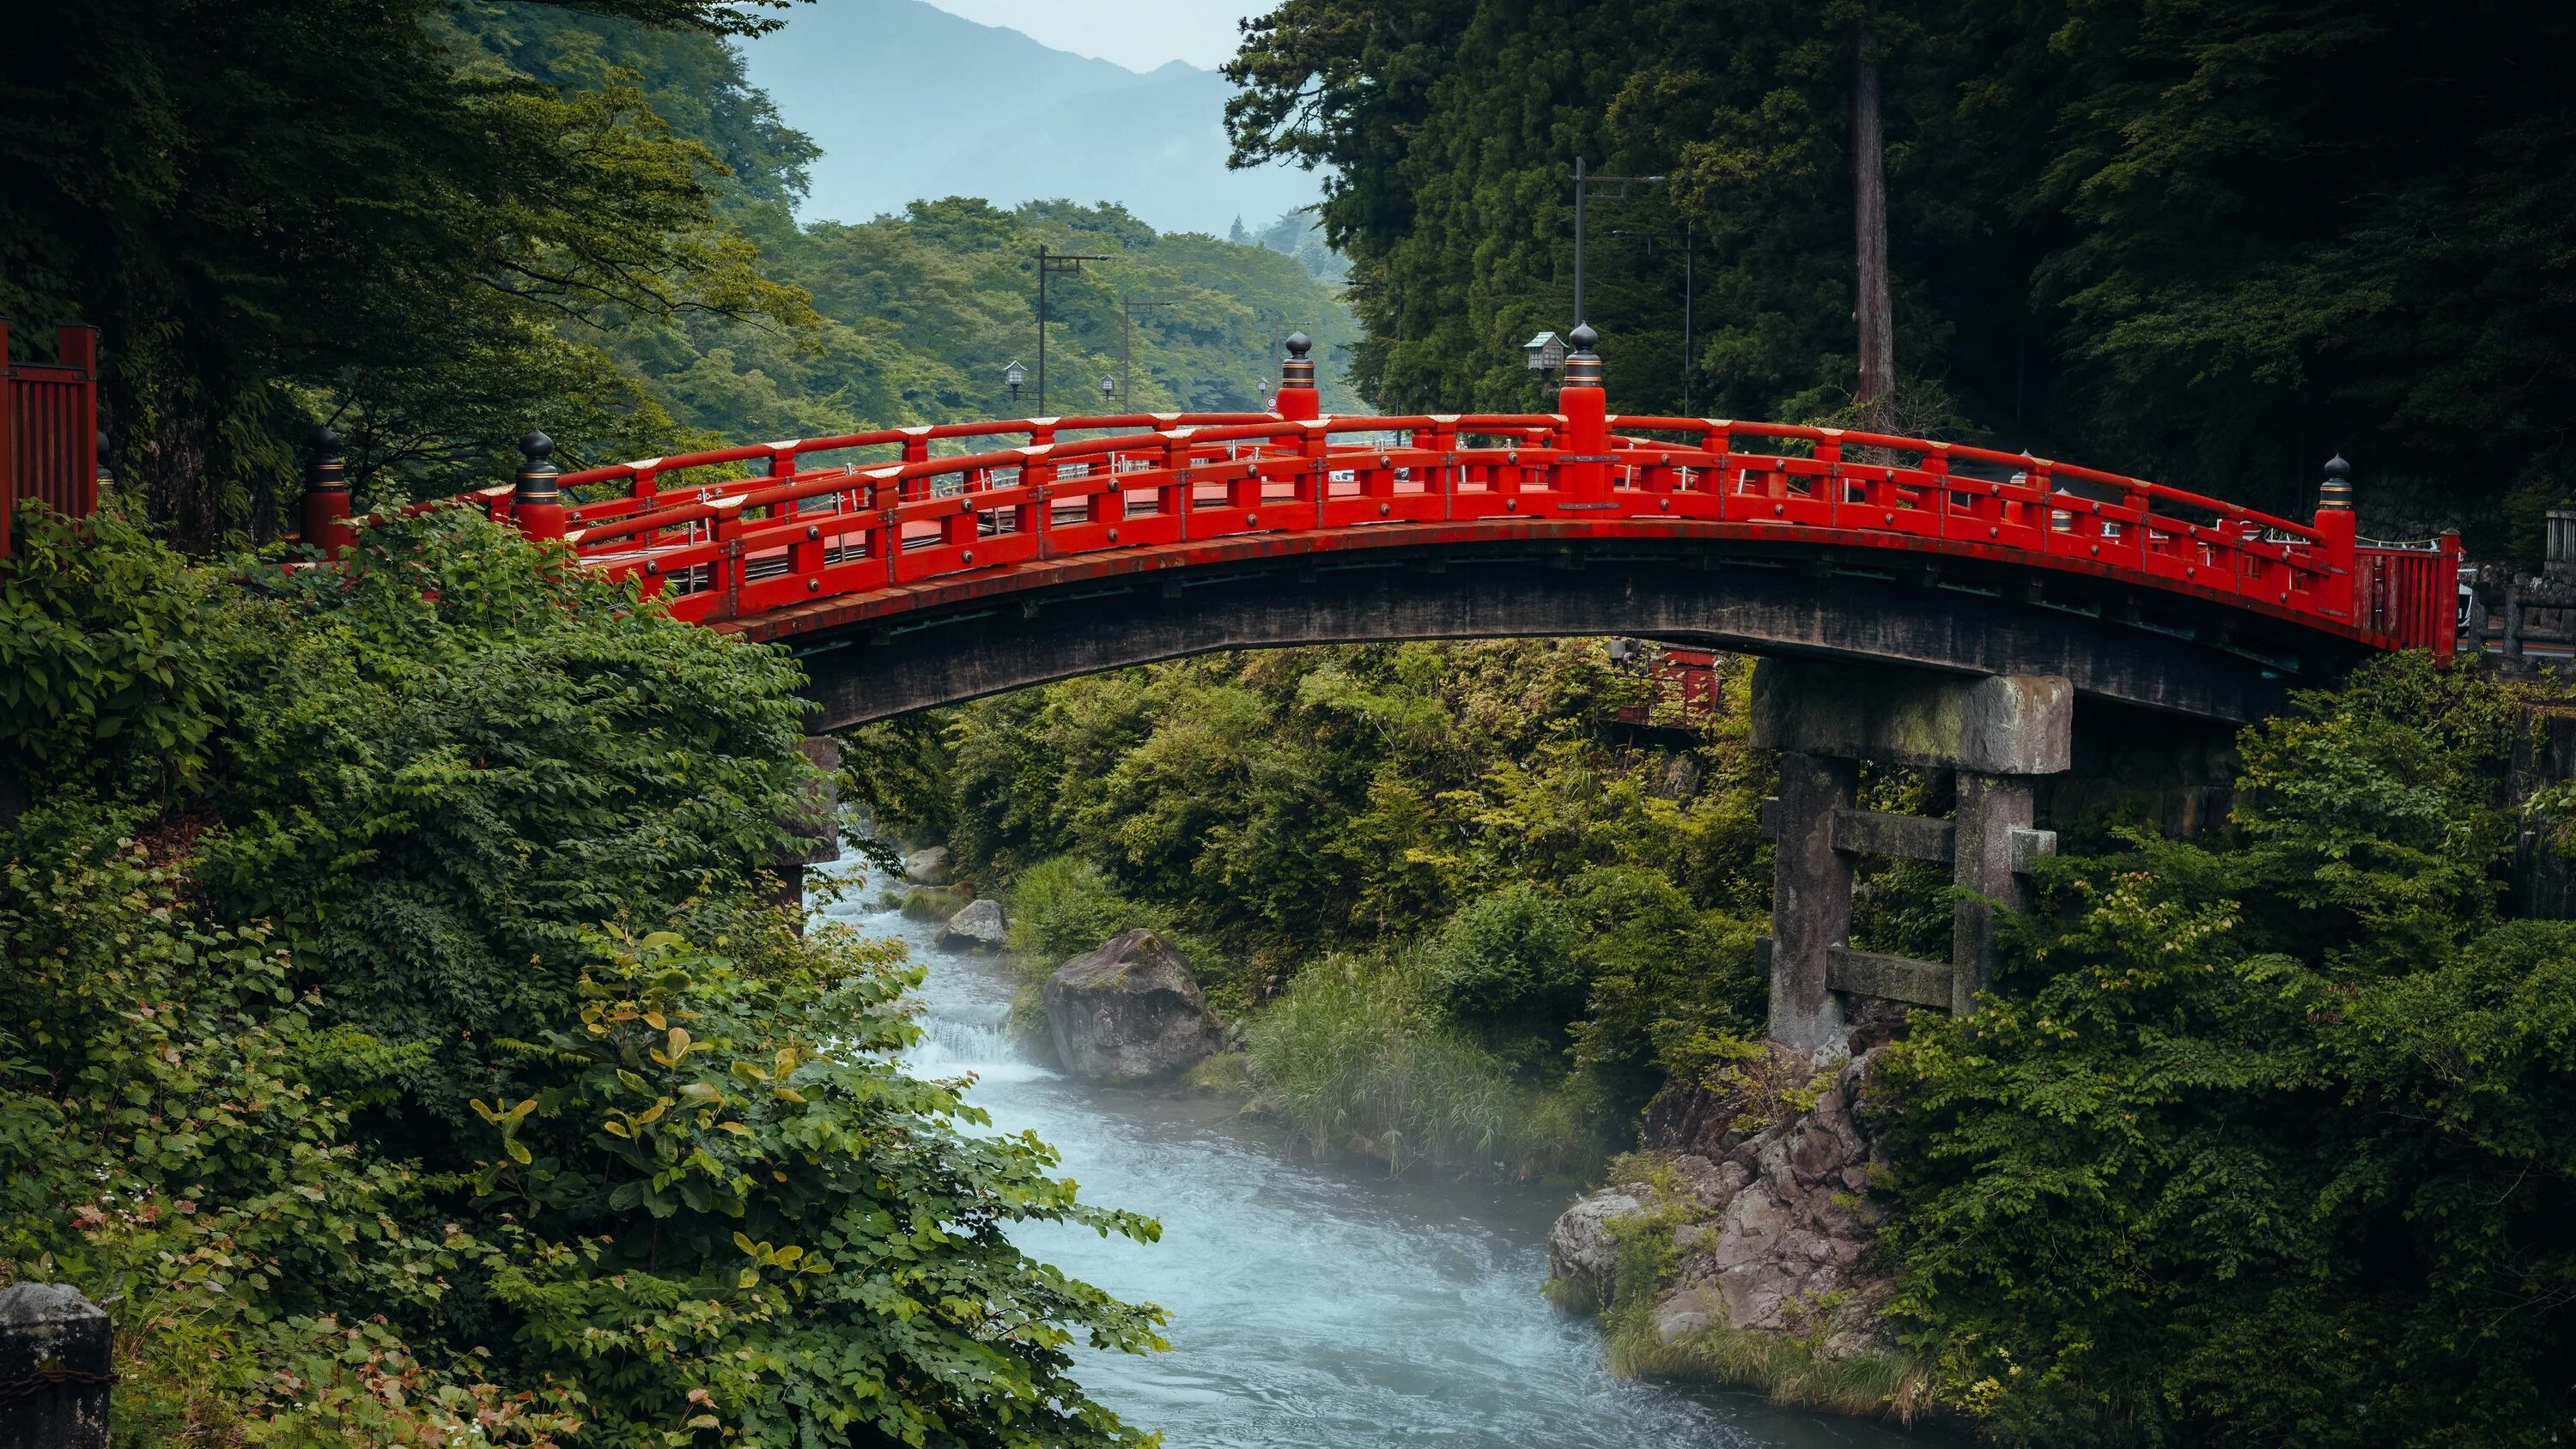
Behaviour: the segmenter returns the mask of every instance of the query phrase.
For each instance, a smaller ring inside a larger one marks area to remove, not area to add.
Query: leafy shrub
[[[1598,1166],[1606,1123],[1576,1083],[1543,1090],[1525,1085],[1505,1060],[1447,1027],[1423,997],[1417,974],[1381,967],[1372,971],[1351,958],[1329,958],[1310,967],[1247,1025],[1249,1069],[1258,1108],[1284,1121],[1317,1153],[1355,1151],[1382,1159],[1397,1171],[1416,1163],[1449,1170],[1498,1168],[1524,1173],[1578,1178]]]
[[[1572,1029],[1576,1064],[1624,1114],[1636,1112],[1666,1080],[1700,1081],[1712,1041],[1761,1030],[1767,1016],[1767,979],[1758,968],[1755,945],[1768,926],[1767,917],[1700,909],[1663,873],[1615,865],[1597,869],[1573,881],[1571,904],[1581,932],[1574,949],[1590,988],[1583,1015]]]
[[[73,1281],[114,1313],[122,1383],[113,1398],[117,1443],[144,1446],[257,1431],[280,1441],[441,1444],[478,1432],[490,1443],[549,1443],[579,1422],[580,1395],[559,1386],[500,1389],[491,1367],[437,1336],[450,1276],[480,1268],[491,1246],[442,1216],[437,1179],[363,1139],[353,1113],[390,1093],[421,1057],[316,1022],[317,995],[292,989],[288,956],[257,924],[230,928],[207,919],[183,865],[119,833],[136,825],[136,813],[56,800],[19,822],[0,885],[0,1137],[0,1278]]]
[[[1008,898],[1008,946],[1017,956],[1051,970],[1068,957],[1091,950],[1123,931],[1144,924],[1163,930],[1162,912],[1147,913],[1117,891],[1102,870],[1072,856],[1054,856],[1030,866],[1014,880]]]
[[[512,1047],[548,1064],[550,1082],[516,1104],[476,1104],[498,1138],[476,1186],[509,1215],[512,1262],[494,1271],[492,1296],[524,1319],[518,1337],[536,1366],[620,1391],[593,1395],[594,1430],[611,1442],[640,1442],[670,1423],[695,1423],[757,1442],[790,1444],[820,1428],[896,1443],[1113,1444],[1133,1437],[1070,1384],[1071,1344],[1144,1351],[1162,1347],[1159,1310],[1132,1307],[1026,1259],[1007,1237],[1012,1223],[1062,1220],[1151,1242],[1152,1221],[1079,1203],[1071,1183],[1046,1176],[1054,1155],[1030,1138],[960,1134],[990,1121],[951,1085],[907,1078],[890,1058],[919,1035],[899,1001],[918,975],[889,968],[891,953],[832,936],[807,963],[751,974],[660,931],[636,942],[604,939],[581,983],[579,1020]]]
[[[1474,1026],[1551,1030],[1580,1014],[1587,982],[1575,953],[1578,926],[1572,911],[1561,901],[1517,881],[1462,907],[1430,942],[1423,958],[1434,1003],[1451,1020]]]
[[[0,649],[37,704],[0,715],[0,768],[41,802],[0,836],[0,1273],[73,1281],[117,1315],[127,1376],[115,1399],[117,1442],[793,1444],[852,1438],[957,1446],[1112,1445],[1140,1439],[1068,1378],[1071,1344],[1149,1350],[1157,1319],[1018,1255],[1008,1225],[1043,1218],[1150,1238],[1150,1222],[1081,1205],[1033,1138],[965,1134],[983,1120],[946,1088],[905,1078],[890,1057],[910,1037],[899,952],[825,931],[800,937],[767,878],[804,781],[795,669],[780,653],[691,626],[460,509],[367,528],[346,568],[285,573],[260,560],[191,568],[113,519],[36,531],[29,556],[67,559],[66,572],[0,574]]]
[[[2576,1397],[2576,992],[2576,924],[2499,921],[2494,904],[2514,821],[2499,790],[2514,731],[2511,690],[2469,671],[2436,672],[2419,656],[2371,665],[2341,694],[2302,696],[2294,714],[2247,730],[2237,841],[2217,849],[2134,836],[2124,855],[2052,864],[2039,910],[2018,925],[1993,1007],[1961,1022],[1924,1015],[1883,1067],[1903,1210],[1896,1227],[1903,1308],[1942,1396],[2008,1443],[2402,1445],[2555,1443]]]

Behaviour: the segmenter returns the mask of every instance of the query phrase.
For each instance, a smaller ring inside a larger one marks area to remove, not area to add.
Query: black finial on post
[[[1315,385],[1315,364],[1309,356],[1313,341],[1300,329],[1292,332],[1283,342],[1288,356],[1283,365],[1280,388],[1273,400],[1273,409],[1279,416],[1299,420],[1311,420],[1319,416],[1320,398]]]
[[[1283,366],[1282,388],[1311,389],[1315,386],[1315,365],[1309,356],[1313,341],[1301,330],[1290,333],[1284,343],[1288,357]]]
[[[559,470],[551,458],[555,445],[543,431],[532,430],[519,441],[524,460],[516,475],[515,494],[518,504],[555,503],[559,498],[558,478]]]
[[[314,429],[302,503],[302,541],[331,558],[338,558],[354,540],[349,520],[351,509],[340,439],[325,425]]]
[[[328,426],[317,426],[311,439],[312,455],[308,463],[306,482],[306,492],[346,491],[345,464],[340,438]]]
[[[2351,464],[2338,453],[2324,465],[2324,481],[2320,487],[2319,506],[2320,510],[2351,511],[2353,504],[2353,492],[2351,482]]]
[[[1599,339],[1598,333],[1587,323],[1578,322],[1567,339],[1573,350],[1566,358],[1562,374],[1562,385],[1568,387],[1598,387],[1602,385],[1603,372],[1601,360],[1594,349]]]

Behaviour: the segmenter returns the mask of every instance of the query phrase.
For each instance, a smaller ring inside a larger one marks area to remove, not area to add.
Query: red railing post
[[[714,576],[710,581],[720,596],[720,602],[711,613],[720,618],[739,617],[744,571],[742,502],[746,495],[737,494],[730,498],[716,501],[715,506],[721,510],[713,520],[713,535],[719,547],[712,563]]]
[[[1193,453],[1187,435],[1192,429],[1175,429],[1168,433],[1162,449],[1161,463],[1166,479],[1157,490],[1158,512],[1177,515],[1179,537],[1188,539],[1196,502],[1196,488],[1190,468]]]
[[[1273,401],[1273,411],[1285,420],[1296,421],[1312,420],[1320,416],[1320,399],[1315,383],[1315,365],[1308,357],[1312,342],[1304,332],[1298,331],[1290,334],[1284,343],[1289,356],[1283,366],[1282,383]]]
[[[558,484],[559,468],[550,460],[555,444],[541,431],[532,430],[519,443],[524,458],[516,476],[512,500],[512,520],[521,532],[532,539],[563,539],[566,531],[566,519]]]
[[[2320,542],[2318,562],[2329,571],[2319,590],[2325,612],[2355,623],[2356,536],[2357,526],[2352,504],[2351,465],[2337,453],[2324,467],[2325,479],[2320,488],[2319,503],[2313,525]]]
[[[1577,503],[1607,501],[1609,450],[1605,394],[1601,360],[1593,350],[1598,339],[1596,331],[1580,321],[1568,339],[1576,350],[1566,358],[1557,406],[1566,420],[1565,445],[1570,456],[1559,461],[1558,487]]]
[[[2461,539],[2457,529],[2444,531],[2438,541],[2440,571],[2433,583],[2431,603],[2435,630],[2433,650],[2437,666],[2448,668],[2455,662],[2458,643],[2458,621],[2457,583],[2462,553]]]
[[[98,328],[76,323],[57,328],[57,363],[75,372],[68,442],[73,450],[68,486],[70,515],[83,518],[97,509],[98,435],[97,398]]]
[[[345,475],[345,465],[338,437],[327,427],[317,427],[313,440],[313,456],[309,463],[301,513],[302,539],[307,546],[317,549],[327,558],[336,559],[343,555],[355,540],[351,520],[351,501]]]

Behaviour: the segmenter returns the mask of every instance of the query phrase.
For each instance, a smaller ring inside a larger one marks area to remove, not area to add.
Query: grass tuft
[[[1929,1370],[1905,1354],[1877,1351],[1830,1359],[1820,1351],[1821,1338],[1735,1328],[1718,1322],[1668,1343],[1657,1333],[1652,1301],[1613,1311],[1605,1320],[1611,1368],[1619,1376],[1723,1383],[1762,1391],[1776,1402],[1858,1417],[1888,1417],[1910,1425],[1927,1410],[1931,1388]]]
[[[1377,1158],[1397,1172],[1416,1164],[1455,1170],[1500,1168],[1526,1175],[1581,1177],[1596,1171],[1604,1157],[1602,1112],[1574,1086],[1534,1087],[1519,1080],[1504,1060],[1440,1022],[1408,975],[1399,969],[1330,956],[1306,970],[1248,1025],[1248,1058],[1255,1108],[1284,1121],[1319,1154],[1348,1151]]]

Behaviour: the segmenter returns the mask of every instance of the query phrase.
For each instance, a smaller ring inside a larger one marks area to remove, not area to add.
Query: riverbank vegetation
[[[1453,1168],[1581,1175],[1600,1163],[1657,1085],[1759,1025],[1763,1003],[1752,954],[1767,909],[1768,861],[1757,823],[1762,770],[1740,739],[1740,710],[1700,732],[1622,726],[1617,712],[1648,699],[1647,680],[1615,665],[1599,641],[1372,645],[1232,655],[1070,681],[863,733],[855,758],[890,762],[889,780],[869,786],[888,825],[944,834],[955,867],[986,892],[1010,892],[1015,946],[1040,970],[1130,924],[1155,924],[1192,950],[1213,1005],[1244,1027],[1255,1099],[1316,1145]]]
[[[366,529],[343,569],[285,572],[272,557],[190,563],[109,513],[78,527],[25,520],[20,559],[0,585],[0,1278],[71,1282],[109,1310],[117,1327],[116,1443],[789,1444],[842,1435],[933,1445],[1111,1445],[1141,1440],[1068,1378],[1074,1345],[1154,1348],[1158,1312],[1119,1302],[1021,1256],[1007,1230],[1040,1219],[1150,1240],[1153,1223],[1079,1201],[1034,1139],[986,1136],[955,1085],[907,1078],[891,1054],[913,1038],[900,953],[826,929],[800,936],[770,877],[806,784],[795,670],[779,653],[678,622],[462,508]]]
[[[1899,1207],[1892,1242],[1910,1341],[1937,1368],[1936,1393],[2004,1443],[2029,1444],[2543,1445],[2559,1441],[2576,1396],[2567,1368],[2576,1349],[2576,923],[2507,919],[2501,890],[2517,832],[2563,828],[2513,806],[2505,781],[2529,692],[2472,671],[2437,672],[2419,655],[2366,668],[2349,687],[2243,733],[2242,803],[2226,839],[2186,845],[2138,833],[2112,852],[2048,866],[2039,907],[2016,923],[1994,1003],[1968,1022],[1921,1014],[1884,1066]]]
[[[1651,1284],[1605,1326],[1628,1369],[1749,1381],[1804,1403],[1964,1415],[2001,1443],[2545,1444],[2573,1389],[2559,1372],[2576,1329],[2576,925],[2507,919],[2502,893],[2518,834],[2561,830],[2550,798],[2516,804],[2507,768],[2547,688],[2412,658],[2387,660],[2242,736],[2238,811],[2195,844],[2100,820],[2066,837],[2085,848],[2044,868],[2039,908],[2013,924],[1992,1004],[1972,1021],[1921,1012],[1879,1065],[1871,1108],[1893,1156],[1885,1182],[1898,1352],[1843,1364],[1777,1335],[1658,1336]],[[1694,738],[1621,736],[1609,712],[1635,688],[1595,643],[1371,646],[1218,657],[1058,685],[973,705],[900,733],[946,765],[959,864],[989,888],[1036,879],[1014,931],[1040,967],[1138,918],[1191,934],[1213,1000],[1244,1028],[1244,1090],[1310,1146],[1447,1169],[1594,1173],[1655,1089],[1712,1084],[1760,1026],[1751,948],[1765,897],[1753,810],[1766,770],[1723,718]],[[1865,889],[1860,928],[1899,948],[1947,903],[1945,890],[1887,876]],[[1879,805],[1934,788],[1918,775],[1875,782]]]

